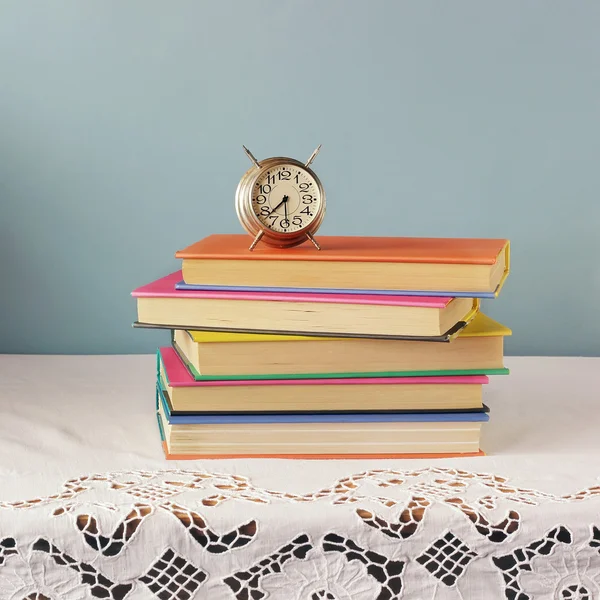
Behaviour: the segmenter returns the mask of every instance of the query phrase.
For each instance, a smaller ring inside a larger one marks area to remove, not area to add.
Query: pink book
[[[443,309],[455,298],[451,297],[413,296],[366,294],[275,292],[202,290],[186,290],[176,289],[176,284],[182,280],[182,274],[180,270],[148,284],[141,286],[132,292],[132,297],[170,298],[217,299],[242,301],[246,300],[253,301],[258,300],[280,302],[304,302],[398,306]]]
[[[345,378],[333,379],[326,378],[278,380],[234,380],[198,381],[193,378],[173,347],[163,347],[159,349],[158,358],[163,366],[170,387],[240,386],[300,385],[332,385],[341,384],[345,385],[394,384],[486,384],[490,381],[486,375],[452,376],[400,377]]]
[[[448,342],[460,332],[479,310],[479,300],[474,298],[383,295],[379,294],[359,294],[257,291],[181,290],[176,287],[182,273],[178,271],[134,290],[131,295],[137,299],[138,319],[133,326],[176,329],[334,337],[361,337],[387,339],[405,339]]]

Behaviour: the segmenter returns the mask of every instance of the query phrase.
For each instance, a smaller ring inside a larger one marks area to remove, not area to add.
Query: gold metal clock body
[[[254,248],[259,241],[274,247],[285,248],[296,246],[308,240],[320,249],[313,236],[321,224],[325,215],[326,201],[324,189],[318,177],[308,166],[318,151],[317,149],[306,164],[288,157],[273,157],[257,161],[248,150],[244,148],[254,164],[243,176],[238,185],[235,196],[236,212],[243,227],[254,239],[249,250]]]

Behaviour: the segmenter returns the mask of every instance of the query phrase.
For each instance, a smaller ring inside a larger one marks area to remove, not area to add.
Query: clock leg
[[[317,250],[321,250],[321,248],[314,238],[310,233],[306,233],[307,238],[313,243]]]
[[[322,145],[320,143],[319,145],[312,154],[308,160],[305,164],[305,167],[308,167],[313,161],[319,152],[321,148]]]
[[[264,235],[264,231],[262,229],[256,236],[253,241],[249,248],[249,251],[252,251],[256,246],[260,240],[263,236]]]
[[[248,149],[244,146],[242,146],[245,152],[248,157],[258,169],[260,166],[259,162],[257,160],[250,151],[249,149]]]

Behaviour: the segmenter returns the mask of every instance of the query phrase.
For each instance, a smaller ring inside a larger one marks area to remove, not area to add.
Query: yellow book
[[[218,332],[173,330],[173,345],[196,379],[267,379],[325,377],[394,376],[492,374],[508,373],[503,364],[504,350],[504,337],[511,335],[511,330],[480,312],[462,330],[456,338],[447,343],[363,338],[342,338],[281,335],[239,334]]]

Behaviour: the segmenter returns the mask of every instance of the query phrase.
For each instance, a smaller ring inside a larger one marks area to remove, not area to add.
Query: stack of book
[[[175,254],[182,259],[182,270],[134,290],[138,316],[134,326],[171,329],[171,343],[157,352],[156,408],[166,458],[180,459],[223,456],[348,457],[448,456],[481,454],[480,432],[490,413],[483,401],[483,388],[490,375],[505,375],[503,343],[510,330],[481,312],[480,299],[497,297],[509,272],[509,240],[499,239],[355,237],[320,236],[321,252],[310,245],[281,249],[260,245],[250,253],[247,235],[212,235]]]

